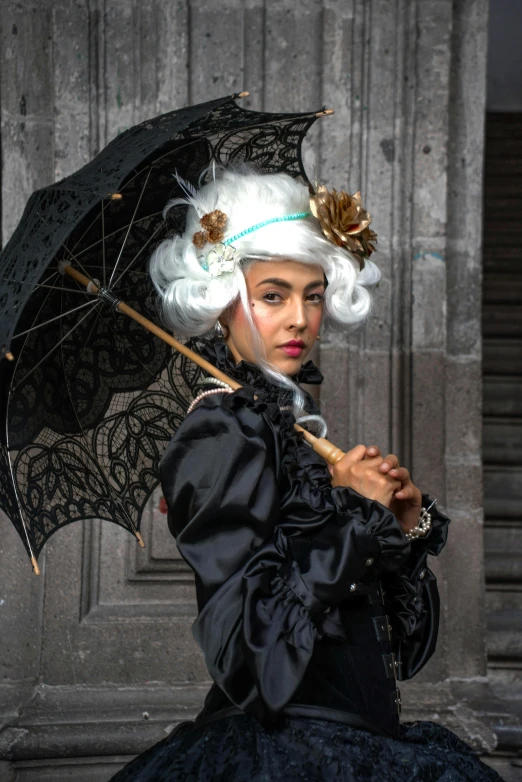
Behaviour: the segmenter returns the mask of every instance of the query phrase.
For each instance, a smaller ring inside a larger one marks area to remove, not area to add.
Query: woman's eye
[[[280,293],[273,291],[268,291],[263,295],[263,299],[269,303],[278,303],[284,301],[284,296]],[[320,293],[311,293],[306,296],[306,301],[315,304],[321,303],[324,299],[324,295]]]

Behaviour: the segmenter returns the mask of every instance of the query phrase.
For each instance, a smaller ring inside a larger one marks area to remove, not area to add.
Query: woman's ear
[[[218,319],[221,324],[223,328],[228,328],[230,320],[230,307],[228,307],[222,311]]]
[[[225,340],[228,339],[229,334],[228,319],[228,315],[226,310],[220,316],[217,321],[216,326],[216,333],[220,336]]]

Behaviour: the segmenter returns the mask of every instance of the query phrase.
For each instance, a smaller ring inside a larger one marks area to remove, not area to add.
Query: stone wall
[[[166,3],[158,0],[1,1],[0,105],[2,124],[2,228],[4,241],[10,236],[31,191],[75,170],[125,127],[164,111],[245,89],[252,93],[245,105],[268,110],[335,108],[336,115],[316,122],[305,152],[306,170],[328,184],[362,191],[378,232],[382,277],[373,318],[362,331],[347,338],[329,334],[321,343],[320,363],[327,378],[321,398],[333,441],[346,448],[362,440],[397,452],[421,486],[432,494],[454,519],[451,541],[437,566],[443,607],[439,651],[417,680],[404,686],[406,716],[442,720],[485,752],[495,747],[494,725],[478,701],[488,686],[485,667],[480,419],[480,247],[487,0],[243,0],[195,0]],[[140,552],[121,529],[95,524],[73,525],[51,540],[42,559],[42,577],[34,577],[11,524],[3,519],[0,540],[0,721],[0,775],[17,780],[106,780],[124,760],[165,735],[178,720],[195,715],[209,682],[189,630],[195,609],[191,580],[154,504],[145,520],[146,552]]]

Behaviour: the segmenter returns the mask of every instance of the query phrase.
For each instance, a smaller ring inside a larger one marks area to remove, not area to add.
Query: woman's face
[[[292,376],[298,372],[314,344],[320,328],[324,305],[324,275],[321,266],[305,264],[290,260],[284,261],[260,261],[249,266],[245,273],[246,282],[252,315],[264,346],[264,358],[287,375]],[[250,327],[240,300],[219,318],[223,326],[228,329],[227,344],[237,362],[243,359],[256,364]]]

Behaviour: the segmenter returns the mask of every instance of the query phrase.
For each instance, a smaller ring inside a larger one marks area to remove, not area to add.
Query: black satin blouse
[[[345,487],[332,488],[326,464],[293,429],[294,417],[285,407],[291,400],[289,393],[267,382],[256,366],[243,362],[235,366],[225,345],[208,343],[202,351],[207,359],[245,385],[233,394],[218,394],[204,398],[178,429],[160,464],[162,485],[168,508],[168,522],[182,556],[195,572],[199,614],[192,628],[214,682],[200,719],[241,711],[253,714],[264,724],[274,723],[280,714],[302,714],[340,721],[385,735],[398,735],[400,696],[396,680],[410,678],[422,668],[435,649],[440,611],[436,579],[426,565],[427,554],[438,555],[446,540],[448,519],[432,507],[432,529],[428,537],[408,543],[395,516],[386,507]],[[319,383],[323,378],[310,361],[295,378],[300,382]],[[307,395],[307,411],[316,412],[312,398]]]

